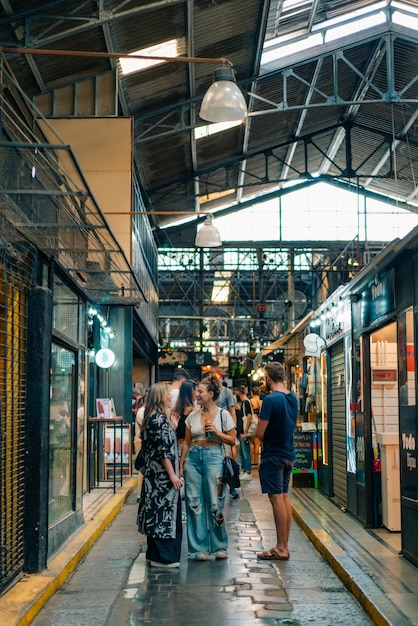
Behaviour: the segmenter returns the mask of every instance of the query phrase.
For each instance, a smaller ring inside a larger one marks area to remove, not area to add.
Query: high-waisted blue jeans
[[[251,473],[252,464],[251,463],[251,459],[250,440],[247,438],[245,441],[242,437],[242,435],[239,435],[239,451],[242,469],[246,472]]]
[[[218,551],[227,549],[228,541],[225,522],[223,518],[224,496],[224,489],[219,489],[222,495],[218,496],[218,489],[223,471],[223,456],[221,446],[202,446],[192,445],[189,449],[184,469],[187,521],[188,550],[189,556],[193,558],[198,553],[213,554]]]

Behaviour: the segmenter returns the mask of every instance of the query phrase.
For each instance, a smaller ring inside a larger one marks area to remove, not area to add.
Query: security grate
[[[24,554],[24,477],[26,386],[26,341],[27,319],[27,298],[34,266],[36,251],[7,221],[0,217],[0,592],[4,590],[22,570]]]

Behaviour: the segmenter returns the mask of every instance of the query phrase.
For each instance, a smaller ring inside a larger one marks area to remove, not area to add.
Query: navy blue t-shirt
[[[280,455],[290,459],[295,459],[293,436],[296,424],[298,412],[298,402],[296,396],[292,393],[286,393],[279,391],[273,391],[264,398],[260,412],[259,418],[268,420],[269,422],[265,431],[263,442],[263,455]]]

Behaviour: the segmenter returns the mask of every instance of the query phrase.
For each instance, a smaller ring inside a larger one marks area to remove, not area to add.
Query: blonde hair
[[[150,417],[156,413],[161,413],[168,417],[168,411],[165,403],[165,399],[170,391],[170,385],[163,382],[158,382],[151,385],[147,393],[144,415],[143,421],[141,425],[141,434],[145,431]]]

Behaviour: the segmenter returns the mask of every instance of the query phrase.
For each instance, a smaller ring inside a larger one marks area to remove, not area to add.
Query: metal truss
[[[303,242],[268,244],[248,242],[240,246],[207,251],[194,248],[181,248],[159,249],[160,344],[191,350],[197,347],[221,349],[232,355],[259,349],[277,339],[307,313],[318,306],[339,286],[348,282],[385,244],[378,242],[365,244],[354,240],[350,242],[318,242],[314,244]]]

